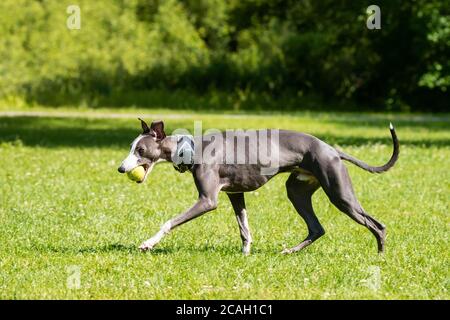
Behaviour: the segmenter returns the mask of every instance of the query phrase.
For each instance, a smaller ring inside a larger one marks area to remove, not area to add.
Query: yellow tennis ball
[[[141,182],[144,180],[145,174],[145,170],[143,166],[139,166],[135,168],[127,173],[128,178],[134,181]]]

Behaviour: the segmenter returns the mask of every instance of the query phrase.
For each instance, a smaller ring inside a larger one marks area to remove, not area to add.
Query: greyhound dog
[[[230,141],[223,132],[216,135],[204,135],[196,138],[195,147],[195,156],[214,145],[214,150],[206,160],[184,163],[184,170],[175,165],[180,171],[189,170],[193,176],[199,195],[195,204],[184,212],[163,224],[160,230],[139,247],[143,251],[151,249],[167,234],[176,227],[217,208],[219,191],[227,192],[236,216],[242,241],[242,250],[245,255],[249,255],[252,238],[249,227],[244,197],[244,193],[258,189],[278,173],[286,172],[290,173],[286,183],[287,196],[308,227],[308,235],[302,242],[292,248],[283,250],[285,254],[300,251],[322,236],[325,232],[313,209],[311,197],[320,186],[332,203],[340,210],[359,224],[365,226],[375,236],[379,252],[383,252],[385,245],[386,230],[385,226],[366,213],[356,198],[348,171],[342,160],[348,161],[361,168],[372,173],[382,173],[393,167],[399,156],[399,144],[394,127],[390,123],[390,128],[393,144],[393,152],[391,158],[385,165],[377,167],[371,166],[327,144],[316,137],[303,133],[285,130],[256,130],[249,132],[240,131],[236,133],[238,139],[245,135],[263,136],[268,132],[270,133],[265,142],[261,140],[246,146],[240,151],[236,146],[229,147]],[[145,180],[155,164],[165,160],[173,163],[180,148],[180,136],[166,136],[163,121],[153,121],[149,127],[144,120],[140,119],[143,132],[132,142],[130,152],[117,170],[121,173],[126,173],[139,166],[144,166],[145,175],[141,182]],[[271,148],[270,160],[277,159],[269,165],[258,160],[253,163],[249,161],[264,145]],[[227,163],[224,158],[235,154],[244,155],[245,161],[240,163]],[[269,167],[273,170],[265,170]]]

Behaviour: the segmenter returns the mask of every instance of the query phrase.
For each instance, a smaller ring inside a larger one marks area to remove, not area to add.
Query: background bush
[[[200,107],[266,108],[291,109],[306,107],[300,103],[307,97],[311,108],[316,100],[323,105],[349,108],[353,106],[384,110],[422,110],[443,111],[447,108],[450,83],[450,5],[447,1],[431,0],[399,1],[375,1],[382,9],[382,30],[367,30],[366,22],[367,1],[306,0],[302,1],[286,0],[103,0],[49,1],[3,0],[0,4],[0,96],[8,101],[18,96],[29,102],[50,105],[85,104],[89,106],[123,104],[153,105],[152,98],[161,101],[173,94],[183,97],[192,94],[200,96]],[[81,9],[81,30],[68,30],[66,7],[77,3]]]

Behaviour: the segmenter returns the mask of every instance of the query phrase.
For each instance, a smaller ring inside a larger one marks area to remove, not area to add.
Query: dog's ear
[[[163,121],[153,121],[150,127],[150,133],[155,136],[157,140],[161,140],[165,138],[166,136],[165,132],[164,131],[164,125]]]
[[[145,121],[140,118],[137,119],[140,120],[143,131],[143,134],[147,134],[150,133],[150,129]]]

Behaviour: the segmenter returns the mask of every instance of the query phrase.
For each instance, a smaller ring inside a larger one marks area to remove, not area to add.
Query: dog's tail
[[[366,163],[347,154],[339,150],[337,150],[341,159],[348,161],[363,169],[372,173],[380,173],[385,172],[394,166],[394,165],[398,159],[399,155],[399,142],[394,128],[391,122],[390,124],[390,130],[393,142],[393,152],[391,157],[387,163],[382,166],[376,167],[371,166]]]

